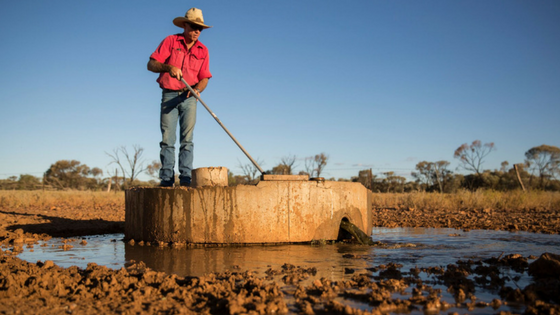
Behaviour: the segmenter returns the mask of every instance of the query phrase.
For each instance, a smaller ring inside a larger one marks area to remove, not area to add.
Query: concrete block
[[[193,188],[151,188],[145,187],[133,188],[126,191],[126,208],[125,239],[138,241],[188,243],[240,244],[263,243],[286,243],[309,242],[315,240],[337,240],[340,223],[344,218],[371,236],[371,192],[359,183],[324,181],[282,180],[260,181],[257,185],[219,186],[209,186]]]
[[[264,174],[261,176],[261,180],[266,181],[292,181],[296,180],[303,181],[308,181],[310,176],[306,175],[278,175],[268,174]]]
[[[217,186],[228,186],[228,169],[225,167],[207,167],[203,168],[197,168],[192,171],[192,180],[191,187]]]

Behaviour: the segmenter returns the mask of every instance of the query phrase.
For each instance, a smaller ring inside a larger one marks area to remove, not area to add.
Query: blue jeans
[[[180,129],[179,172],[179,177],[182,182],[186,181],[190,182],[193,165],[193,133],[196,121],[197,98],[193,97],[186,98],[187,91],[182,94],[176,91],[163,89],[162,93],[162,97],[160,117],[160,126],[162,134],[162,140],[160,143],[160,152],[161,168],[159,174],[161,181],[174,181],[175,148],[177,123],[179,123]]]

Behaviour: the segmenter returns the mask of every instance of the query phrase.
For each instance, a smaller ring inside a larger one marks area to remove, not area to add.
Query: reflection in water
[[[551,235],[522,232],[515,233],[504,231],[482,230],[472,230],[468,232],[454,229],[412,228],[398,228],[394,229],[380,228],[373,228],[374,239],[388,244],[404,243],[413,243],[417,247],[406,247],[395,249],[375,249],[378,262],[385,263],[396,260],[404,265],[412,267],[445,266],[460,260],[471,259],[475,260],[483,259],[516,253],[527,257],[531,255],[538,256],[545,252],[560,252],[560,235]]]
[[[342,244],[318,246],[304,245],[237,246],[200,248],[177,248],[130,245],[125,244],[125,261],[142,261],[149,267],[155,270],[173,273],[183,276],[187,275],[198,276],[213,272],[218,272],[240,270],[251,270],[262,274],[270,268],[277,270],[284,264],[290,264],[301,267],[317,267],[317,277],[324,277],[332,280],[345,278],[345,268],[351,268],[364,271],[370,265],[367,259],[351,260],[344,258],[344,253],[361,253],[366,256],[372,248],[366,246],[348,245]]]
[[[81,246],[78,240],[71,243],[74,247],[67,251],[59,248],[62,243],[61,239],[54,239],[41,246],[35,246],[31,249],[27,248],[19,257],[30,262],[50,260],[63,267],[74,265],[85,268],[90,261],[116,269],[124,266],[125,262],[132,260],[145,262],[147,266],[157,271],[195,276],[213,272],[241,270],[251,270],[264,273],[269,267],[276,270],[286,263],[305,268],[316,267],[318,272],[317,276],[323,276],[332,280],[349,278],[347,267],[359,272],[373,266],[394,262],[402,264],[405,271],[415,267],[445,266],[460,260],[471,259],[476,260],[516,253],[526,256],[533,255],[538,256],[545,252],[560,253],[560,235],[550,235],[521,232],[515,233],[499,231],[474,230],[467,232],[454,229],[414,228],[373,228],[372,238],[376,242],[381,242],[385,246],[374,246],[341,244],[312,246],[308,245],[240,246],[205,248],[179,248],[129,245],[122,242],[123,234],[86,237],[87,245]]]
[[[123,267],[125,263],[124,243],[119,240],[123,240],[123,234],[109,234],[103,235],[89,236],[77,239],[70,239],[54,238],[46,242],[40,241],[39,244],[32,247],[24,247],[24,251],[18,255],[19,258],[31,262],[51,260],[56,264],[65,268],[72,266],[77,266],[81,268],[86,268],[88,263],[92,262],[115,269]],[[81,240],[86,240],[87,244],[81,244]],[[65,250],[62,245],[70,245]]]

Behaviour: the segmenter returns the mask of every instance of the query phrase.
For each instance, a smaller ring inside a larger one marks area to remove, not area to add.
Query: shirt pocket
[[[182,48],[176,48],[174,50],[173,48],[171,55],[169,59],[169,64],[174,66],[180,69],[182,66],[183,62],[185,58],[185,54]]]
[[[202,58],[198,58],[196,55],[192,54],[191,54],[188,60],[188,64],[187,67],[191,70],[197,71],[196,72],[197,74],[200,69],[201,69],[204,59]]]

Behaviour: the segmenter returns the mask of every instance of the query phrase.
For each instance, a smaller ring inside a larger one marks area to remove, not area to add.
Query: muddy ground
[[[392,208],[390,209],[375,209],[373,217],[373,226],[386,227],[392,228],[397,227],[418,227],[451,228],[466,230],[480,229],[487,230],[522,231],[550,234],[560,234],[560,209],[554,210],[540,209],[524,210],[520,211],[485,209],[476,209],[472,210],[462,209],[428,210],[406,208],[400,209]]]
[[[124,206],[105,209],[74,208],[24,209],[0,209],[0,314],[23,314],[32,313],[53,314],[104,314],[108,313],[137,314],[192,314],[197,313],[220,314],[367,314],[425,312],[460,314],[484,311],[488,313],[507,313],[502,306],[509,303],[522,305],[522,312],[529,314],[560,314],[560,257],[553,254],[545,254],[540,257],[525,257],[511,253],[483,261],[464,260],[445,267],[435,266],[430,268],[403,270],[397,261],[388,265],[372,266],[367,274],[354,274],[351,280],[334,282],[313,277],[317,271],[286,264],[277,270],[270,269],[264,274],[258,274],[249,270],[210,274],[200,277],[180,277],[151,270],[141,262],[116,270],[92,264],[85,269],[75,267],[62,268],[49,261],[30,263],[20,260],[16,255],[25,246],[54,237],[70,238],[82,235],[122,233],[124,229]],[[475,229],[493,229],[560,234],[560,211],[546,211],[500,212],[489,209],[477,211],[424,211],[420,209],[374,209],[373,225],[387,227],[448,227],[466,230]],[[524,288],[507,286],[508,276],[500,271],[503,266],[521,272],[529,272],[535,281]],[[486,302],[476,297],[476,287],[489,288],[498,291],[501,298]],[[433,287],[443,285],[455,301],[445,301],[440,290]],[[422,280],[421,274],[433,275],[434,282]]]

